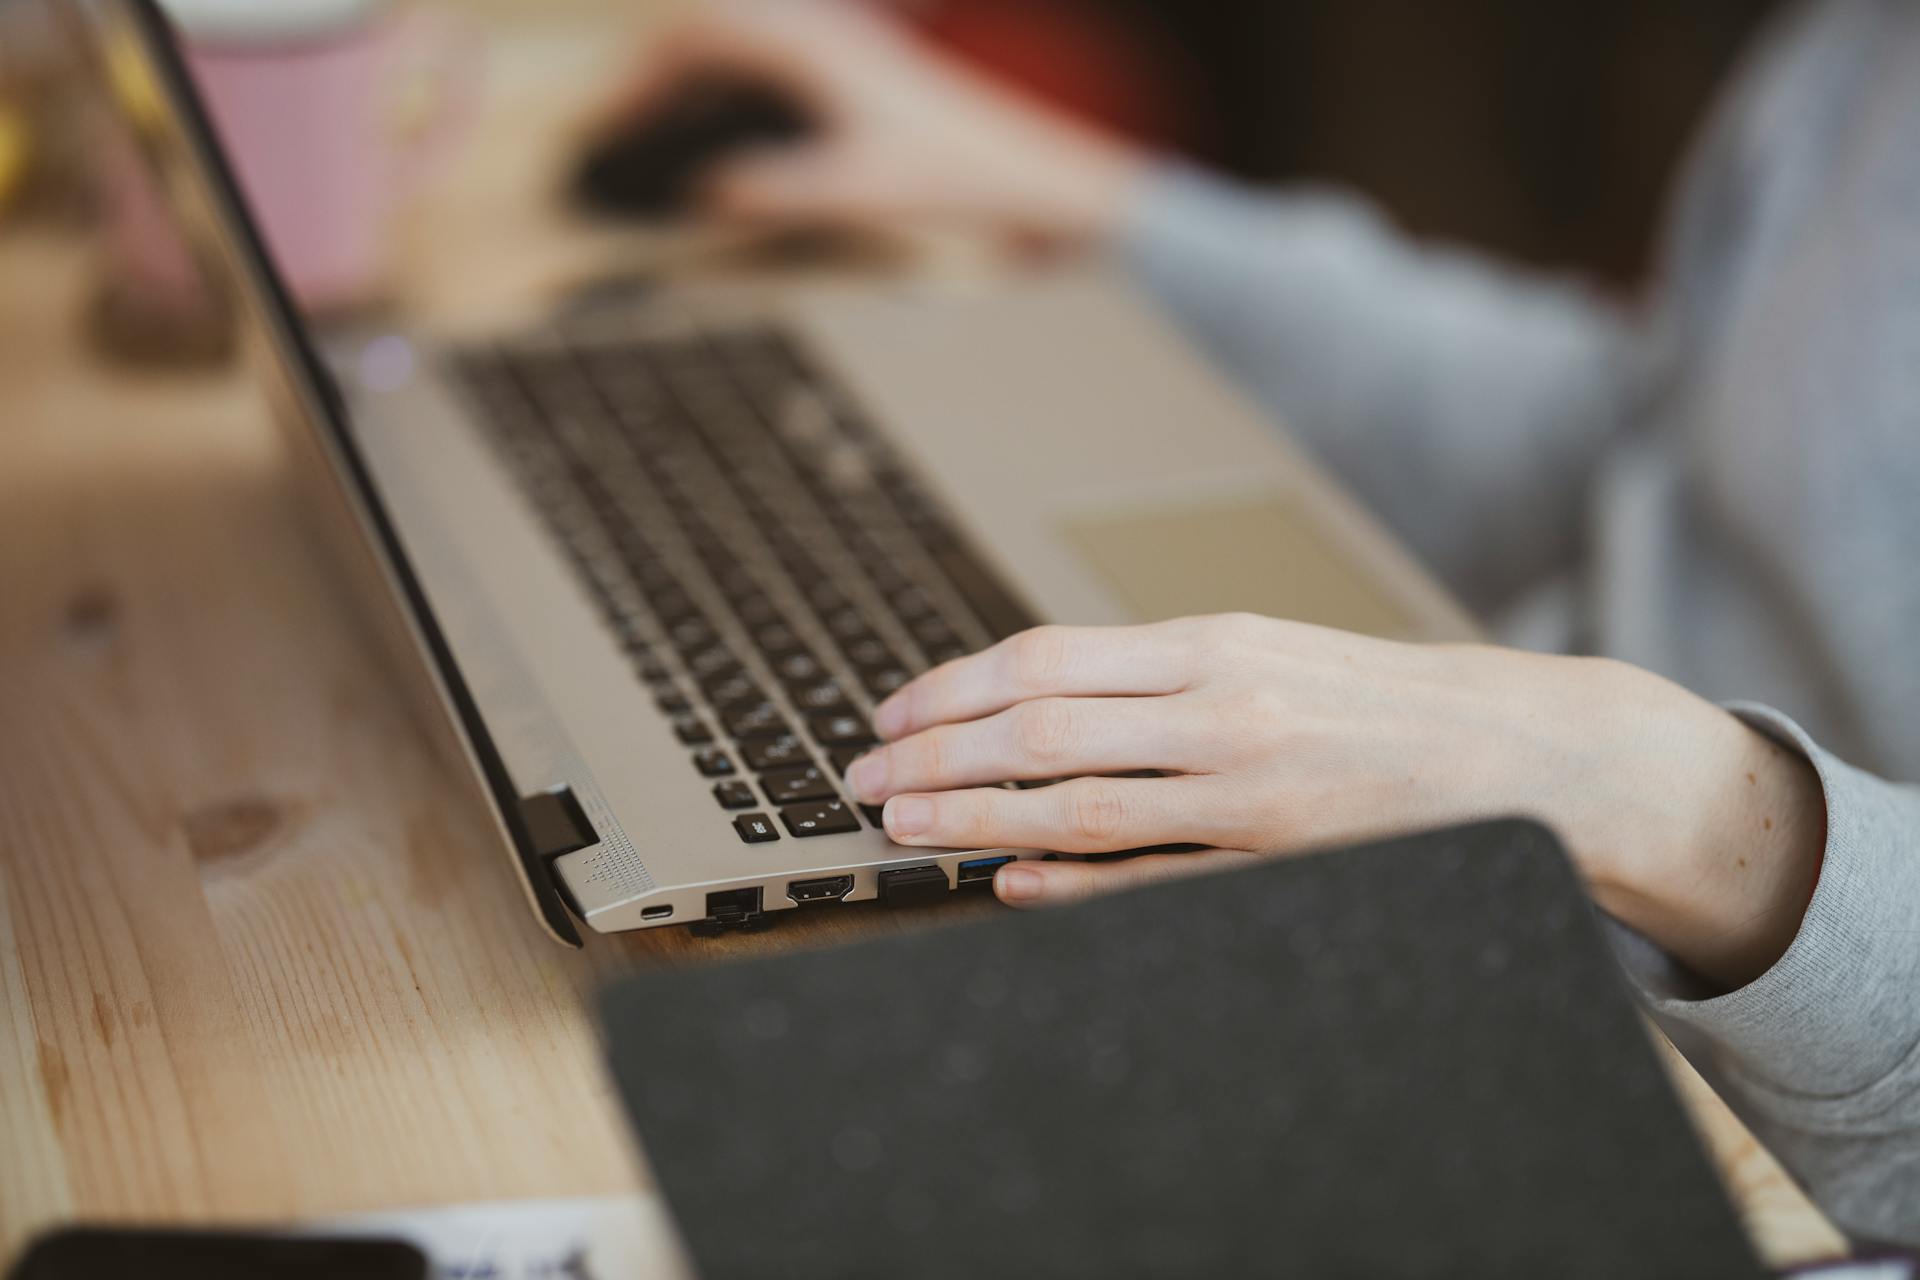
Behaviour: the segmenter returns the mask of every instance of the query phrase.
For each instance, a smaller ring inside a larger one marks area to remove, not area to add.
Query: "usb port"
[[[651,920],[671,917],[675,908],[670,904],[663,904],[643,908],[641,915],[643,920]]]
[[[975,882],[990,881],[999,867],[1014,860],[1014,855],[999,855],[963,861],[958,865],[956,883],[962,885]]]
[[[949,890],[949,880],[946,871],[937,864],[923,864],[915,866],[885,870],[878,874],[878,895],[881,902],[890,905],[903,905],[935,901],[945,898]]]
[[[853,876],[848,874],[790,882],[787,889],[788,897],[795,903],[804,904],[842,900],[853,888]]]

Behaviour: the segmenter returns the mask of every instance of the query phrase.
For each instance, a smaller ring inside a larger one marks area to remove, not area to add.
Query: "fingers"
[[[1191,875],[1228,870],[1251,863],[1260,855],[1236,850],[1212,849],[1188,853],[1158,854],[1100,863],[1024,860],[1003,866],[995,876],[994,891],[1004,902],[1024,908],[1063,905],[1104,893],[1141,887]]]
[[[1155,769],[1197,773],[1211,732],[1204,718],[1161,698],[1056,698],[1027,701],[981,720],[937,725],[875,749],[857,760],[845,775],[857,800],[874,805],[902,792],[945,790],[1006,782]]]
[[[738,221],[855,223],[881,220],[891,212],[886,192],[876,189],[867,170],[849,161],[842,148],[828,142],[754,149],[719,165],[701,185],[701,208],[709,214]]]
[[[1223,815],[1221,784],[1212,778],[1174,777],[1170,778],[1082,778],[1034,790],[974,789],[896,795],[886,803],[883,816],[888,836],[905,845],[970,848],[1033,848],[1074,853],[1099,853],[1171,843],[1211,844],[1233,838]]]
[[[1043,626],[1015,635],[981,652],[949,662],[925,674],[892,695],[875,710],[874,725],[883,738],[897,739],[937,724],[977,719],[1035,697],[1068,695],[1081,697],[1169,694],[1186,687],[1192,664],[1181,641],[1178,622],[1144,626],[1107,628]]]

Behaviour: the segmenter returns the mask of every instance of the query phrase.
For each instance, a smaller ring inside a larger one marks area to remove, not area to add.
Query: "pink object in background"
[[[468,131],[477,102],[477,43],[470,29],[442,10],[391,7],[368,0],[163,0],[181,30],[190,67],[278,267],[303,304],[319,310],[365,302],[377,294],[388,264],[389,234],[396,207]]]

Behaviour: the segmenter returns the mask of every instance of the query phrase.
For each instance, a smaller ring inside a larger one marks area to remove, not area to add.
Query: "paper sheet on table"
[[[695,1280],[665,1205],[654,1195],[637,1195],[489,1202],[363,1214],[309,1223],[300,1228],[300,1234],[398,1237],[414,1243],[432,1260],[434,1280]]]

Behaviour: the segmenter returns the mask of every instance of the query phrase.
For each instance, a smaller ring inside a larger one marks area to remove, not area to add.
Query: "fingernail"
[[[999,872],[995,886],[998,896],[1004,900],[1015,901],[1033,900],[1041,895],[1045,878],[1036,871],[1016,865],[1008,865]]]
[[[904,702],[896,695],[891,696],[876,707],[873,718],[874,730],[883,738],[890,740],[900,735],[905,729],[906,712]]]
[[[933,823],[933,807],[930,801],[921,797],[897,796],[887,802],[883,814],[884,824],[889,834],[895,836],[915,836],[926,832]]]
[[[850,765],[846,776],[849,787],[861,802],[878,803],[882,798],[888,770],[884,752],[876,751],[860,757]]]

